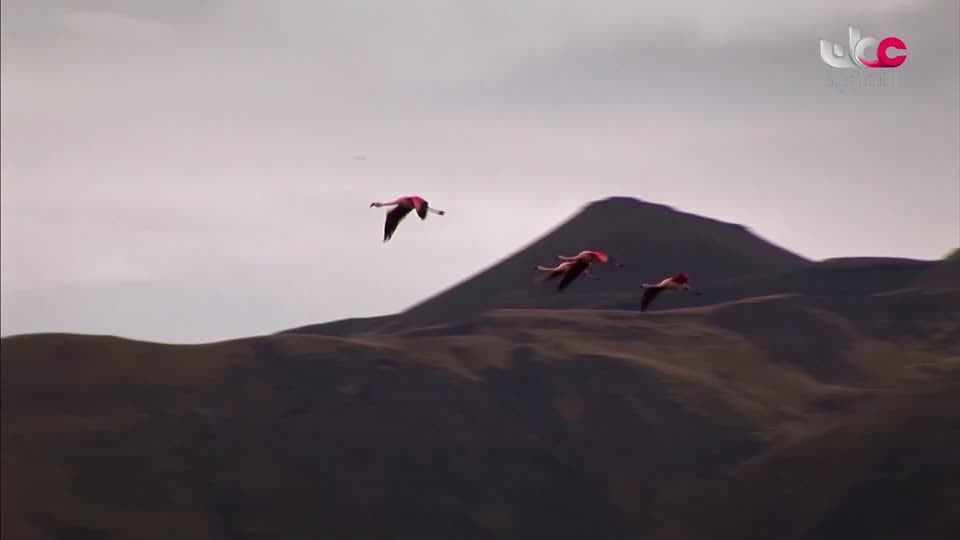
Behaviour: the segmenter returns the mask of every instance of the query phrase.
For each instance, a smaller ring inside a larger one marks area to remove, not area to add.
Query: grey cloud
[[[956,95],[958,66],[953,60],[960,43],[956,29],[957,3],[948,1],[934,0],[891,7],[888,12],[863,14],[850,21],[835,15],[755,26],[745,21],[732,36],[705,35],[687,21],[672,20],[652,28],[645,25],[624,23],[603,34],[570,43],[561,48],[526,60],[522,65],[507,65],[500,73],[464,82],[449,88],[449,99],[454,103],[466,96],[473,102],[490,101],[504,105],[514,104],[538,108],[593,103],[600,107],[612,102],[658,104],[657,99],[687,98],[693,107],[739,104],[754,107],[768,102],[778,105],[804,97],[823,97],[823,81],[830,77],[839,78],[843,75],[821,63],[817,46],[821,38],[845,43],[847,23],[859,25],[868,35],[885,32],[897,34],[907,41],[909,61],[899,71],[881,74],[893,87],[883,94],[918,95]],[[947,99],[946,105],[955,105],[956,100]],[[867,73],[876,78],[880,73]]]

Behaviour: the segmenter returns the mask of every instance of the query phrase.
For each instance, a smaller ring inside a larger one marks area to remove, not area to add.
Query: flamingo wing
[[[384,242],[388,241],[393,235],[399,224],[414,208],[407,206],[398,206],[387,213],[386,218],[384,232]]]
[[[644,294],[641,300],[641,305],[640,310],[645,312],[647,308],[659,294],[663,291],[664,287],[660,286],[654,286],[645,288]]]
[[[562,291],[567,287],[589,267],[589,263],[578,261],[567,270],[558,286],[557,290]]]
[[[548,273],[543,279],[544,282],[553,280],[562,275],[565,274],[565,270],[560,269],[558,270],[554,270]]]

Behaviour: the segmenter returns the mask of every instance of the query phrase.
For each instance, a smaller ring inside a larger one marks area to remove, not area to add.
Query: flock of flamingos
[[[599,279],[588,270],[592,264],[615,264],[619,268],[625,267],[620,263],[615,263],[613,258],[604,252],[593,250],[585,250],[572,257],[559,255],[555,258],[561,261],[556,267],[536,266],[535,270],[547,273],[543,282],[562,277],[557,287],[557,292],[562,291],[581,275],[595,279]],[[425,220],[430,212],[445,216],[445,211],[430,207],[429,203],[420,196],[413,195],[401,197],[389,202],[372,202],[369,207],[396,207],[386,213],[383,242],[391,239],[399,224],[414,209],[421,220]],[[640,308],[643,312],[663,290],[690,292],[689,277],[685,271],[654,284],[641,284],[644,291]],[[700,291],[695,291],[695,295],[700,295]]]

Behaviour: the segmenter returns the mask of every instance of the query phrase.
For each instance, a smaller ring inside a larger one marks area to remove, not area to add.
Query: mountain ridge
[[[399,312],[391,314],[299,326],[278,333],[313,333],[344,336],[388,332],[475,317],[487,309],[534,308],[564,309],[582,307],[638,309],[641,292],[637,283],[656,280],[684,269],[691,272],[694,283],[708,292],[700,297],[663,297],[652,310],[723,302],[758,295],[792,292],[819,294],[845,294],[894,289],[912,285],[912,280],[938,262],[889,257],[837,257],[815,262],[769,242],[745,226],[687,212],[665,205],[630,197],[614,196],[587,203],[567,220],[550,229],[527,244],[455,284]],[[530,268],[537,264],[553,264],[555,254],[574,254],[583,249],[601,249],[627,263],[627,269],[597,268],[602,281],[577,283],[560,296],[551,288],[533,286]],[[830,272],[850,273],[868,269],[867,279],[845,280],[844,286],[826,287],[824,277]],[[631,257],[634,239],[659,235],[662,223],[667,230],[668,242],[648,241],[640,247],[644,257]],[[707,239],[693,248],[687,246],[684,235],[674,229],[693,230]],[[737,260],[737,253],[746,253],[762,261],[761,265]],[[609,248],[612,229],[621,250]],[[798,285],[815,281],[821,285],[802,287]],[[711,241],[717,238],[725,241],[712,246]],[[744,275],[731,272],[730,266]]]
[[[563,308],[589,305],[597,294],[612,293],[636,288],[639,281],[658,279],[676,272],[681,266],[702,277],[698,281],[709,284],[712,279],[747,270],[761,274],[772,270],[798,267],[811,262],[756,235],[744,226],[677,210],[666,205],[623,196],[612,196],[585,204],[569,218],[517,249],[457,283],[397,313],[348,322],[334,321],[317,325],[307,325],[283,331],[289,333],[328,333],[345,336],[351,332],[369,332],[375,329],[439,323],[465,316],[477,315],[488,309],[514,307],[542,307]],[[599,283],[577,283],[562,295],[552,294],[552,289],[532,286],[532,267],[541,264],[554,264],[557,254],[575,254],[584,249],[599,249],[626,263],[628,268],[621,272],[597,270],[605,275]],[[710,272],[703,268],[716,254],[722,248],[726,264]],[[685,246],[687,232],[698,240],[692,248]],[[638,253],[655,257],[653,262],[638,259]],[[665,226],[668,234],[662,239],[657,236]],[[747,262],[752,256],[757,258],[756,267]],[[642,269],[645,277],[637,275]]]

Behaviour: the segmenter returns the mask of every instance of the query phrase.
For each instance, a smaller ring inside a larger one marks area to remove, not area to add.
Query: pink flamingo
[[[647,308],[662,291],[667,290],[683,292],[687,292],[691,290],[689,284],[689,275],[685,272],[682,272],[672,277],[663,280],[656,284],[643,284],[642,286],[645,290],[641,302],[641,311],[645,311]],[[695,295],[701,295],[701,291],[696,291]]]
[[[417,214],[423,221],[427,218],[428,211],[440,215],[445,215],[444,211],[430,207],[427,201],[417,195],[411,196],[401,197],[389,202],[371,202],[370,207],[396,206],[397,207],[387,213],[385,222],[383,243],[388,241],[393,235],[398,225],[411,211],[416,210]]]
[[[562,275],[563,277],[557,288],[558,291],[562,291],[570,285],[581,274],[594,279],[601,279],[589,272],[589,266],[595,263],[604,264],[613,262],[613,258],[603,252],[597,251],[583,251],[573,257],[558,255],[557,259],[564,261],[555,267],[536,266],[534,270],[549,272],[545,277],[543,281],[548,281],[556,278]],[[624,265],[618,263],[616,267],[624,267]]]

